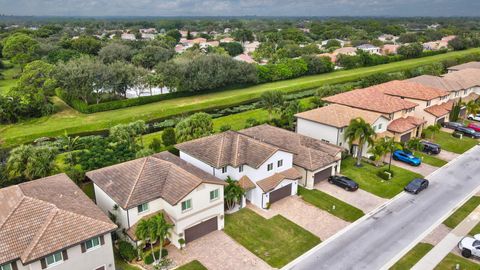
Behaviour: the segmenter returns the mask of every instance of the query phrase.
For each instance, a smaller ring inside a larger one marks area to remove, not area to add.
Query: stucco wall
[[[323,140],[336,145],[339,145],[340,140],[339,139],[339,130],[335,127],[330,126],[318,123],[301,118],[297,118],[296,132],[303,135],[320,140]]]

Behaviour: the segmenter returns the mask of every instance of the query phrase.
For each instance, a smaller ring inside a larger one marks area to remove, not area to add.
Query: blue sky
[[[0,14],[17,15],[40,15],[75,16],[241,16],[246,15],[269,16],[479,16],[480,0],[304,0],[300,1],[294,0],[0,0]]]

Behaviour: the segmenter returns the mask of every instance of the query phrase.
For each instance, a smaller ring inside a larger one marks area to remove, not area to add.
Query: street
[[[418,195],[407,194],[400,197],[373,215],[359,223],[338,237],[292,264],[288,265],[288,269],[366,269],[371,270],[380,269],[399,253],[406,248],[433,225],[446,215],[476,189],[480,184],[480,147],[477,146],[449,164],[441,168],[429,178],[430,182],[429,188]]]

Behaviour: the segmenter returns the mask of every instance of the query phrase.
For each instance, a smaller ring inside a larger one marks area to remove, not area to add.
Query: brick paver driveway
[[[354,192],[350,192],[332,184],[328,183],[328,181],[323,181],[318,184],[314,187],[317,189],[341,200],[361,210],[365,213],[367,213],[373,210],[388,201],[388,200],[377,196],[361,189]]]
[[[183,250],[179,250],[172,245],[167,248],[169,252],[168,257],[178,266],[185,264],[193,260],[197,260],[210,270],[239,269],[254,269],[267,270],[272,269],[269,265],[232,239],[222,231],[215,231],[190,243]]]
[[[436,167],[423,163],[419,166],[412,166],[403,162],[392,160],[392,165],[417,173],[423,176],[427,176],[432,173],[438,169],[438,167]]]

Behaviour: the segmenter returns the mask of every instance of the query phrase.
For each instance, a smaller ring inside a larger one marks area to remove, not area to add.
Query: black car
[[[454,130],[461,133],[465,135],[466,136],[471,137],[475,139],[476,139],[480,138],[480,133],[475,131],[474,129],[465,127],[458,127]]]
[[[336,176],[331,176],[328,178],[328,182],[332,184],[336,185],[348,191],[356,191],[359,187],[359,186],[356,182],[349,178],[348,177],[335,175]]]
[[[465,126],[461,123],[457,122],[444,122],[440,125],[442,125],[442,127],[450,129],[454,129],[454,131],[457,127],[461,127]]]
[[[405,191],[410,193],[417,194],[428,187],[429,183],[429,181],[425,179],[417,178],[413,180],[404,188]]]
[[[428,154],[438,154],[441,152],[441,148],[440,145],[427,141],[421,141],[421,143],[423,146],[423,147],[422,151]]]

